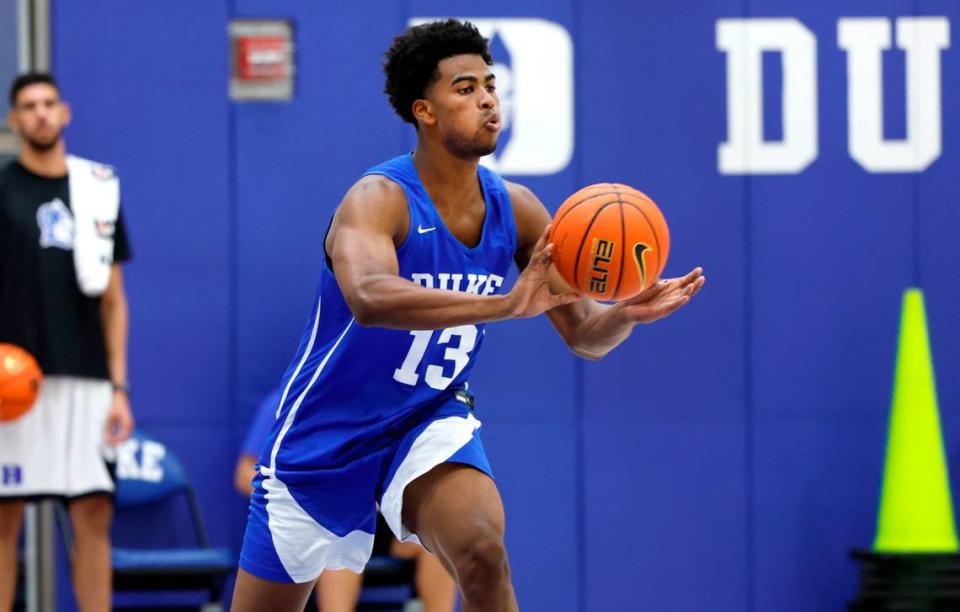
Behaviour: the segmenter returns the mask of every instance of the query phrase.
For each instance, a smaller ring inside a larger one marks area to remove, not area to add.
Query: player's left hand
[[[506,296],[510,305],[509,311],[513,317],[522,318],[535,316],[556,307],[572,303],[581,299],[580,295],[571,291],[556,293],[551,292],[549,273],[552,266],[552,254],[553,244],[549,242],[550,225],[548,224],[544,229],[534,248],[533,253],[526,267],[522,271],[510,292]]]
[[[706,280],[702,268],[697,267],[683,277],[666,279],[661,279],[637,295],[617,304],[630,321],[636,323],[650,323],[669,315],[686,304],[700,291]]]
[[[131,435],[134,425],[134,421],[127,394],[123,392],[114,392],[110,409],[108,415],[105,433],[105,441],[109,446],[114,446],[124,441]]]

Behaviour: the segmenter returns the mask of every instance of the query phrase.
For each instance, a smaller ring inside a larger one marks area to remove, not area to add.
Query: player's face
[[[60,98],[56,88],[46,83],[37,83],[23,88],[17,94],[15,104],[8,116],[10,126],[21,136],[25,145],[41,151],[53,148],[60,140],[63,128],[69,122],[70,116],[69,107]]]
[[[499,111],[499,99],[496,92],[495,77],[480,55],[464,54],[446,58],[438,64],[439,78],[427,89],[426,96],[432,107],[436,121],[436,125],[448,150],[456,156],[466,159],[472,159],[491,154],[495,151],[501,125]]]

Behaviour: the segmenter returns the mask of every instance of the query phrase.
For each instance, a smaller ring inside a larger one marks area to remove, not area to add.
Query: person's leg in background
[[[362,585],[362,575],[349,570],[325,570],[317,581],[316,596],[319,612],[354,612]]]
[[[22,526],[25,502],[18,500],[16,501],[0,501],[0,611],[6,611],[12,608],[17,576],[17,560],[16,549],[19,533]]]
[[[108,381],[67,378],[62,383],[64,410],[61,414],[70,415],[66,432],[69,450],[61,467],[67,492],[67,506],[74,535],[72,573],[74,591],[80,612],[110,610],[112,601],[112,569],[110,527],[113,516],[113,497],[114,483],[107,457],[107,449],[119,442],[111,437],[119,434],[121,439],[128,435],[111,417],[113,405],[122,394],[114,392]]]
[[[285,612],[298,612],[303,610],[307,602],[310,591],[314,588],[314,583],[289,583],[279,582],[263,579],[250,573],[241,567],[238,571],[231,607],[232,612],[264,612],[268,611]]]
[[[69,501],[69,512],[74,533],[73,576],[73,583],[79,609],[83,612],[92,611],[107,610],[111,609],[112,577],[111,552],[109,529],[113,509],[111,497],[104,495],[93,495]]]
[[[422,547],[412,542],[401,543],[395,539],[391,545],[390,552],[391,556],[406,559],[413,559],[415,563],[415,582],[417,594],[423,606],[423,612],[453,612],[456,604],[456,583],[437,557]]]

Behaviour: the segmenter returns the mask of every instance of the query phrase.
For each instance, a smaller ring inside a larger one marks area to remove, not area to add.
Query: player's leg
[[[438,557],[417,544],[410,542],[402,543],[394,539],[390,549],[390,554],[395,557],[415,560],[415,581],[418,598],[422,601],[423,612],[454,612],[456,601],[456,584],[451,575],[443,565]]]
[[[0,501],[0,610],[10,610],[12,606],[17,576],[17,564],[16,547],[23,519],[25,503],[19,500]]]
[[[113,511],[111,499],[106,495],[91,495],[73,500],[69,504],[69,513],[74,533],[73,583],[78,605],[81,610],[108,610],[111,606],[112,580],[111,550],[109,529]]]
[[[108,413],[112,403],[113,393],[110,384],[105,381],[65,377],[60,382],[57,401],[63,408],[61,419],[67,422],[65,433],[67,444],[63,462],[59,467],[63,475],[63,492],[68,498],[68,509],[74,533],[73,565],[72,570],[74,591],[81,610],[109,610],[111,605],[112,577],[110,527],[113,516],[113,503],[111,495],[115,488],[105,454],[104,437]]]
[[[506,612],[519,610],[511,581],[508,559],[504,543],[505,518],[501,499],[493,480],[481,471],[459,463],[446,463],[436,467],[408,484],[404,490],[402,516],[404,525],[416,534],[427,549],[435,553],[454,576],[463,597],[462,612]]]
[[[295,498],[288,484],[274,473],[256,476],[240,558],[240,566],[231,609],[241,612],[276,611],[302,612],[311,591],[327,568],[351,570],[359,574],[369,559],[373,544],[375,519],[374,490],[380,460],[375,456],[364,458],[331,474],[317,468],[304,479],[313,486],[300,489]]]
[[[317,582],[317,591],[316,596],[319,612],[354,612],[362,585],[362,575],[349,570],[325,570]]]
[[[231,612],[301,612],[306,604],[310,593],[314,586],[314,582],[300,583],[283,583],[263,579],[253,575],[241,567],[238,571],[231,607]]]

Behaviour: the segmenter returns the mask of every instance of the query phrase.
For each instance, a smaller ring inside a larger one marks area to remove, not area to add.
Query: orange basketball
[[[645,194],[626,185],[603,183],[588,186],[571,195],[560,207],[554,217],[549,240],[555,245],[552,255],[554,264],[568,284],[582,294],[603,301],[618,301],[632,297],[656,281],[662,272],[668,258],[670,239],[666,221],[655,203]]]
[[[42,381],[42,373],[39,366],[33,356],[25,350],[17,346],[10,344],[0,343],[0,422],[11,421],[20,417],[32,408],[39,392]]]

